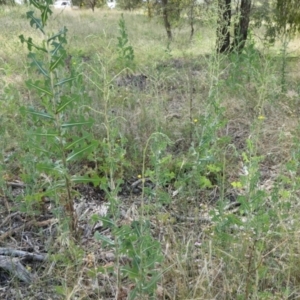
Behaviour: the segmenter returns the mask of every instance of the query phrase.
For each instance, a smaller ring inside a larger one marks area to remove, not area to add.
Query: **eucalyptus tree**
[[[300,0],[234,0],[216,0],[218,7],[217,39],[216,44],[217,51],[221,53],[234,51],[241,52],[245,45],[248,36],[250,20],[254,20],[255,24],[260,26],[264,24],[266,31],[266,38],[273,43],[278,36],[293,37],[296,32],[300,31]]]
[[[234,1],[234,3],[230,0],[218,0],[218,14],[217,37],[217,51],[221,53],[233,51],[241,52],[245,45],[247,39],[250,20],[251,11],[253,0],[246,0]],[[232,20],[232,10],[235,3],[235,17],[233,23]],[[230,31],[232,23],[234,27],[232,41]]]

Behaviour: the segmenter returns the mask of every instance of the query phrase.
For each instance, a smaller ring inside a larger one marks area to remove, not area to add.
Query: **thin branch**
[[[27,260],[40,261],[45,261],[46,259],[46,255],[44,254],[37,254],[26,251],[13,249],[11,248],[4,248],[0,247],[0,255],[4,255],[14,257],[21,257]]]
[[[46,226],[53,223],[53,224],[57,222],[57,219],[51,219],[47,220],[38,222],[36,220],[32,220],[28,222],[27,223],[20,226],[12,229],[6,232],[1,235],[0,236],[0,242],[2,241],[13,234],[23,230],[33,225],[33,226],[42,227]]]

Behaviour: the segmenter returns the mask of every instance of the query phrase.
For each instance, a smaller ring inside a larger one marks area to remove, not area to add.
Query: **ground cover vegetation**
[[[0,6],[1,33],[0,64],[0,217],[0,299],[298,299],[300,294],[298,265],[300,248],[299,193],[299,93],[299,3],[292,0],[263,2],[241,1],[238,7],[228,1],[211,1],[209,6],[198,6],[195,1],[180,1],[176,11],[170,9],[170,2],[153,3],[148,0],[135,11],[107,10],[51,10],[50,1],[44,3],[31,1],[31,6]]]

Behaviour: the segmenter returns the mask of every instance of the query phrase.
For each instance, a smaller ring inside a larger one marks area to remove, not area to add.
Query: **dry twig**
[[[33,220],[32,220],[18,227],[12,229],[6,232],[1,235],[0,236],[0,242],[2,241],[13,234],[23,230],[23,229],[27,228],[31,226],[43,227],[49,225],[53,223],[53,224],[57,222],[57,219],[53,219],[53,218],[48,220],[37,222],[39,221]]]
[[[13,249],[11,248],[4,248],[0,247],[0,255],[3,255],[15,257],[22,257],[22,258],[27,260],[28,259],[36,261],[45,261],[46,259],[46,255],[44,254],[37,254],[26,251]]]

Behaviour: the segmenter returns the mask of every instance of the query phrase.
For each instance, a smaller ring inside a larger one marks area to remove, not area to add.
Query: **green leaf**
[[[150,279],[144,287],[143,285],[143,290],[146,291],[147,291],[151,290],[155,288],[157,283],[161,278],[161,274],[159,273],[155,274],[155,275],[151,277],[151,281]]]
[[[22,44],[25,42],[26,42],[26,40],[23,34],[18,36],[20,37],[19,38]]]
[[[66,123],[62,124],[62,128],[67,128],[86,125],[91,125],[93,124],[93,120],[91,119],[88,120],[76,121],[69,122],[71,123]]]
[[[48,43],[53,40],[54,40],[62,35],[65,35],[67,33],[67,29],[66,27],[62,27],[64,28],[62,29],[57,33],[49,38],[47,41],[47,43]]]
[[[61,96],[61,100],[62,100],[60,104],[58,106],[56,110],[56,114],[57,114],[64,110],[67,106],[73,102],[76,98],[62,97]]]
[[[34,11],[29,11],[28,13],[27,11],[27,15],[26,13],[28,19],[30,19],[30,23],[31,27],[34,27],[34,24],[38,30],[39,29],[44,35],[45,33],[43,29],[43,25],[41,21],[41,19],[36,18],[34,15]],[[31,2],[35,7],[35,4],[33,4],[37,2],[31,0]],[[41,5],[39,4],[38,4],[39,6]],[[37,5],[36,7],[38,7]]]
[[[73,150],[71,149],[75,148],[76,144],[78,144],[86,139],[89,140],[90,140],[90,138],[91,136],[87,134],[85,135],[84,136],[79,138],[76,140],[75,140],[64,147],[65,150]]]
[[[38,132],[34,133],[35,136],[46,137],[57,137],[58,135],[58,133],[54,132],[53,133],[49,132]]]
[[[200,187],[203,188],[211,188],[212,186],[212,184],[210,180],[205,176],[200,176],[199,179]]]
[[[62,54],[58,57],[54,57],[56,58],[56,60],[51,62],[50,67],[50,71],[52,71],[57,68],[58,65],[62,62],[64,57],[65,57],[65,54],[64,53]]]
[[[89,183],[93,183],[95,187],[99,185],[101,180],[98,176],[94,176],[90,177],[86,175],[84,176],[75,176],[71,177],[71,181],[74,183],[85,183],[85,184]]]
[[[43,75],[48,78],[50,77],[47,71],[43,68],[42,63],[37,60],[35,56],[35,53],[30,52],[28,55],[28,57],[32,60],[34,64]]]
[[[61,176],[61,174],[60,170],[57,170],[54,164],[55,163],[47,162],[49,163],[46,162],[42,163],[38,163],[36,167],[39,172],[49,174],[47,175],[51,174],[53,176],[57,176],[57,177]]]
[[[34,6],[35,7],[40,10],[42,7],[42,3],[38,1],[34,0],[29,0],[30,4]]]
[[[52,92],[45,88],[40,86],[40,81],[32,82],[32,80],[30,80],[26,82],[26,85],[30,88],[32,88],[38,91],[39,92],[46,94],[52,97],[53,97],[53,96]]]
[[[56,86],[60,86],[65,84],[66,83],[71,82],[77,78],[74,76],[72,77],[62,79],[54,85]]]
[[[78,149],[75,149],[74,152],[71,153],[67,158],[67,162],[68,162],[74,159],[83,154],[87,154],[91,152],[95,147],[98,143],[96,142],[94,142],[90,144]]]
[[[226,215],[228,222],[228,224],[232,224],[232,225],[234,224],[240,226],[244,225],[244,224],[236,215],[232,214],[227,214],[229,215]]]
[[[42,14],[41,12],[42,22],[43,26],[45,26],[48,19],[48,14],[51,15],[52,13],[51,8],[50,10],[49,5],[46,1],[46,5],[43,5]]]
[[[36,129],[34,129],[29,132],[29,133],[31,137],[42,138],[42,137],[47,138],[51,140],[51,143],[57,138],[59,137],[59,133],[54,129],[47,129],[44,127],[39,127]],[[43,146],[38,140],[38,142],[33,140],[32,142],[34,143],[36,147]]]
[[[55,48],[51,51],[51,55],[54,57],[58,55],[59,55],[60,48],[61,49],[63,49],[62,43],[54,42],[51,43],[51,45]]]
[[[44,118],[54,120],[55,118],[49,114],[45,112],[40,111],[36,111],[33,107],[29,107],[26,111],[32,115],[42,118]]]
[[[103,242],[103,246],[109,245],[110,246],[115,246],[115,242],[112,240],[103,235],[101,235],[97,230],[94,235],[94,236],[97,241],[101,241]]]
[[[26,43],[29,51],[31,51],[33,46],[36,49],[44,52],[47,53],[47,50],[44,48],[38,46],[34,44],[32,38],[29,37],[27,41],[24,37],[24,35],[20,35],[19,37],[22,44],[25,43]]]
[[[131,266],[126,265],[123,267],[121,267],[121,271],[125,273],[129,278],[133,280],[134,279],[138,278],[139,276],[139,269],[135,267],[131,267]]]

